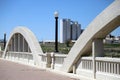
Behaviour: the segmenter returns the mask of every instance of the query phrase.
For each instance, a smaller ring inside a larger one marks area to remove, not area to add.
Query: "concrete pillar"
[[[93,79],[96,79],[96,67],[95,56],[96,52],[95,54],[95,41],[93,41],[92,46],[92,55],[93,59],[92,57],[93,65]]]
[[[23,38],[23,52],[28,52],[28,45],[24,37]]]
[[[9,51],[12,51],[12,40],[11,38],[9,45],[10,43]]]
[[[95,57],[100,57],[104,56],[104,52],[103,39],[95,39],[92,44],[92,53],[93,59],[92,57],[93,65],[93,78],[96,79],[96,64]]]
[[[51,68],[51,54],[49,53],[45,54],[47,55],[47,59],[46,66],[47,68]]]
[[[11,51],[14,51],[14,38],[12,36],[11,43]]]
[[[23,37],[20,33],[19,39],[20,37],[20,52],[23,52]]]
[[[54,69],[55,63],[55,53],[51,53],[51,59],[52,57],[51,65],[51,69]]]
[[[93,42],[93,43],[92,47],[94,52],[95,52],[95,56],[98,57],[103,57],[104,55],[104,50],[103,39],[95,39]]]
[[[23,44],[22,42],[23,48],[23,52],[26,52],[24,51],[24,47],[25,41],[23,36],[22,39]]]
[[[20,40],[20,34],[18,34],[18,52],[22,51],[19,49],[21,48],[20,43],[21,45]]]
[[[76,74],[76,64],[73,64],[73,74]]]
[[[13,37],[14,41],[14,53],[16,50],[16,43],[15,40],[16,42],[15,37],[15,33]]]
[[[14,51],[18,51],[18,34],[14,34],[13,39],[14,37]]]
[[[17,33],[15,38],[16,42],[16,50],[18,53],[18,35]]]

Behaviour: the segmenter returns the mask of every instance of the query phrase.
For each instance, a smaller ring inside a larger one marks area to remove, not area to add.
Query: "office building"
[[[79,22],[72,21],[69,19],[61,19],[60,22],[60,43],[64,43],[70,40],[77,40],[81,33],[81,25],[77,23]]]

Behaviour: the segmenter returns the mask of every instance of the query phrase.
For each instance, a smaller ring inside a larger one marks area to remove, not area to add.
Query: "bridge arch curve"
[[[91,52],[92,48],[92,41],[95,39],[101,39],[105,38],[105,36],[115,29],[120,26],[120,0],[115,0],[115,1],[96,17],[88,26],[78,39],[77,41],[72,48],[69,53],[63,64],[62,68],[60,69],[66,72],[68,72],[72,71],[72,69],[73,65],[77,63],[81,57],[83,55],[89,52]]]
[[[15,28],[10,35],[10,36],[7,42],[4,53],[3,58],[7,57],[6,56],[6,54],[8,51],[17,52],[30,52],[32,54],[33,58],[34,64],[39,65],[39,61],[38,54],[42,54],[43,52],[36,37],[35,36],[32,32],[33,31],[31,31],[27,28],[25,27],[19,26]]]

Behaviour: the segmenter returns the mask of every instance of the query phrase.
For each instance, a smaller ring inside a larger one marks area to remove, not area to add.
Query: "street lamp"
[[[5,50],[6,42],[6,33],[4,33],[4,48]]]
[[[58,52],[58,15],[59,15],[57,11],[56,10],[54,14],[55,20],[55,52]]]

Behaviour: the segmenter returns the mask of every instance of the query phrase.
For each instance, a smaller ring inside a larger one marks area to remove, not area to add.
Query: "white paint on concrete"
[[[41,61],[39,57],[38,54],[43,54],[43,52],[36,37],[35,37],[35,35],[32,33],[32,31],[30,31],[28,28],[25,27],[22,27],[22,26],[17,27],[12,31],[12,33],[10,34],[10,38],[8,39],[8,42],[7,41],[6,47],[4,52],[3,59],[4,58],[8,48],[8,45],[9,45],[11,39],[14,38],[15,41],[14,42],[18,39],[15,40],[16,36],[14,34],[18,33],[21,34],[23,37],[25,42],[26,41],[27,42],[32,54],[33,54],[33,58],[36,65],[39,65],[40,62]],[[14,46],[14,48],[17,48]],[[24,46],[24,47],[26,47]],[[23,44],[24,45],[24,44]],[[15,50],[16,50],[16,49]]]
[[[92,21],[81,35],[72,48],[69,53],[67,58],[65,60],[61,69],[63,71],[68,72],[72,71],[73,64],[75,64],[80,59],[81,55],[83,55],[91,52],[92,48],[91,50],[92,46],[91,48],[92,44],[92,40],[98,38],[106,38],[104,37],[120,25],[120,0],[115,0],[113,3],[102,12]]]

